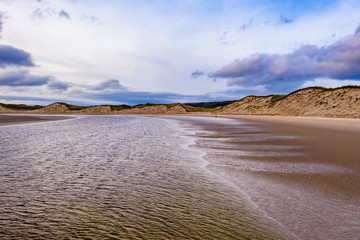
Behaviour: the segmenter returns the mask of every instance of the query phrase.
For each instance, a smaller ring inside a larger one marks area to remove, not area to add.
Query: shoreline
[[[32,123],[46,122],[53,121],[65,120],[70,119],[75,117],[61,116],[47,116],[19,115],[14,115],[0,114],[0,126],[6,126],[23,124]]]
[[[222,118],[246,120],[261,122],[283,123],[286,124],[309,126],[325,128],[334,128],[342,130],[353,130],[360,131],[360,119],[356,118],[345,118],[327,117],[305,116],[283,116],[261,115],[247,115],[205,114],[35,114],[31,113],[26,115],[15,113],[0,113],[0,126],[9,125],[28,123],[34,122],[51,121],[70,119],[80,115],[101,116],[149,116],[176,116],[193,117]]]

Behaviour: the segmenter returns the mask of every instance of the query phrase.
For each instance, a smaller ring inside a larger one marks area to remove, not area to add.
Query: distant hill
[[[132,107],[127,105],[108,105],[86,106],[69,105],[69,104],[61,102],[57,102],[47,106],[41,107],[32,108],[32,106],[27,106],[25,105],[20,108],[7,108],[7,104],[0,104],[0,113],[26,113],[49,114],[185,114],[189,112],[203,112],[203,109],[190,107],[178,103],[174,104],[154,104],[150,103],[137,105]]]
[[[4,108],[7,109],[18,111],[23,111],[39,109],[43,107],[44,106],[37,105],[31,106],[23,104],[6,104],[0,103],[0,109]]]
[[[22,104],[4,104],[0,103],[0,113],[27,113],[50,114],[192,114],[209,115],[222,114],[227,115],[241,114],[270,115],[293,116],[308,116],[360,118],[360,86],[344,86],[346,87],[334,88],[312,87],[298,90],[287,95],[249,96],[236,101],[211,102],[189,103],[183,104],[179,103],[169,104],[152,104],[154,103],[140,104],[135,106],[121,105],[78,106],[60,102],[54,103],[47,106],[30,106]]]

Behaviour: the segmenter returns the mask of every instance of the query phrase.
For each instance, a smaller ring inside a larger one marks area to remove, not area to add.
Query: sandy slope
[[[217,112],[220,114],[249,114],[295,116],[308,116],[331,117],[339,117],[360,118],[360,87],[344,87],[332,89],[328,89],[317,87],[309,87],[311,88],[302,89],[289,94],[277,100],[273,95],[261,97],[255,96],[248,96],[224,107]]]

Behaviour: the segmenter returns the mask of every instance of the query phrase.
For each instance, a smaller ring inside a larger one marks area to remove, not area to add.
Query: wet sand
[[[280,117],[258,116],[237,116],[236,118],[252,123],[256,123],[267,131],[274,134],[292,136],[299,136],[300,138],[287,143],[294,145],[305,146],[309,154],[316,154],[316,157],[312,157],[313,161],[324,163],[329,163],[344,167],[350,168],[360,174],[360,119],[319,118],[303,117]],[[280,140],[279,144],[285,142]]]
[[[193,123],[204,131],[212,132],[212,134],[199,134],[200,140],[197,144],[197,148],[205,148],[213,145],[213,152],[204,157],[210,162],[207,168],[245,191],[254,202],[269,215],[281,223],[301,239],[356,239],[360,232],[360,119],[301,118],[289,117],[250,116],[217,116],[222,117],[240,119],[239,124],[217,124],[213,122],[194,121]]]
[[[0,115],[0,126],[9,125],[21,124],[28,123],[42,122],[46,121],[50,121],[63,120],[72,118],[74,117],[60,116],[37,116],[17,115]]]
[[[257,115],[217,115],[218,117],[227,118],[241,119],[246,120],[263,121],[277,123],[282,123],[299,124],[303,126],[325,127],[330,128],[335,128],[343,130],[360,131],[360,119],[350,118],[336,118],[314,117],[306,117],[284,116],[271,116],[261,115],[263,116]]]

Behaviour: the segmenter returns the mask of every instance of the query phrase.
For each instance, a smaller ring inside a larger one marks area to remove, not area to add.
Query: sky
[[[47,105],[58,101],[81,105],[158,103],[191,102],[234,100],[250,95],[287,94],[298,89],[311,86],[336,87],[347,85],[360,85],[360,1],[352,0],[172,0],[0,0],[0,102]]]

